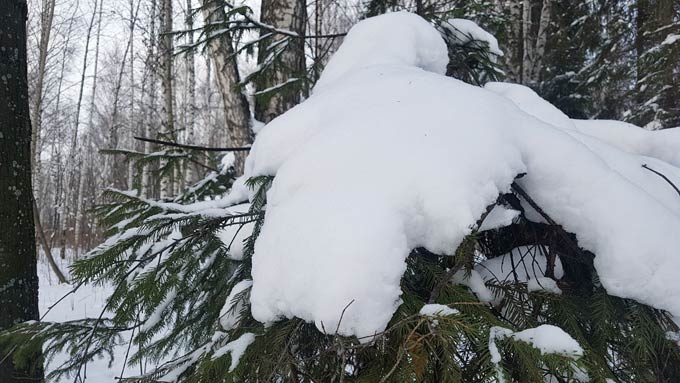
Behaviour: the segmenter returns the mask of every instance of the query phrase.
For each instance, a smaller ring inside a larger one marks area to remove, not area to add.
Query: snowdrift
[[[349,33],[344,43],[329,63],[311,98],[265,126],[259,133],[246,164],[246,176],[277,175],[269,192],[265,221],[253,255],[251,303],[253,318],[266,323],[285,317],[296,317],[315,322],[319,330],[346,335],[369,336],[384,329],[400,302],[400,281],[410,249],[421,246],[439,254],[452,254],[489,205],[506,192],[519,173],[527,174],[517,181],[540,206],[568,231],[576,234],[580,246],[596,254],[595,265],[604,287],[611,295],[632,298],[680,316],[680,235],[680,197],[666,180],[642,166],[646,164],[680,186],[678,147],[655,132],[634,131],[629,127],[600,129],[601,124],[571,120],[524,87],[510,89],[506,84],[492,84],[484,90],[444,76],[448,50],[437,31],[420,17],[406,13],[393,13],[359,22]]]

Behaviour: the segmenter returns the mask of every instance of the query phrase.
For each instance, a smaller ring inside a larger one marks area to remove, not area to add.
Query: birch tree
[[[304,41],[306,26],[306,0],[263,0],[261,4],[261,20],[264,24],[294,33],[295,38],[278,33],[273,33],[271,38],[265,39],[260,43],[258,54],[258,65],[267,65],[276,50],[282,50],[278,57],[256,82],[255,117],[258,121],[267,123],[300,102],[300,93],[293,87],[287,91],[285,87],[296,81],[300,81],[306,75]],[[271,30],[261,30],[261,38],[267,34],[271,34]],[[276,92],[268,91],[276,87]]]
[[[149,22],[148,29],[149,33],[146,56],[144,85],[146,92],[144,95],[146,102],[146,106],[144,114],[144,123],[143,132],[145,137],[150,137],[152,124],[155,120],[154,112],[156,108],[156,83],[159,60],[157,49],[158,37],[156,20],[158,17],[158,5],[156,0],[151,0],[149,10]],[[141,195],[148,196],[152,193],[151,170],[151,164],[145,163],[142,169]],[[148,142],[144,142],[143,150],[147,153],[151,152],[151,144]],[[148,86],[145,85],[148,81]]]
[[[161,55],[161,77],[163,97],[163,107],[161,119],[161,129],[160,136],[164,138],[169,138],[174,132],[174,106],[173,83],[172,79],[173,71],[173,37],[171,33],[173,24],[172,5],[172,0],[162,0],[162,11],[161,13],[163,34],[161,38],[160,57]],[[172,184],[168,174],[160,178],[160,194],[161,198],[168,198],[172,193]],[[161,159],[161,169],[167,165],[167,159]]]
[[[43,99],[44,91],[43,89],[48,55],[48,51],[54,16],[55,4],[55,0],[43,0],[42,6],[39,49],[38,56],[38,68],[36,90],[33,102],[33,108],[31,118],[33,122],[31,157],[35,163],[34,170],[35,174],[39,174],[39,145],[42,116]]]
[[[245,96],[240,90],[239,86],[241,81],[236,61],[234,57],[234,48],[231,33],[221,33],[218,38],[213,38],[210,43],[210,50],[214,65],[215,74],[220,92],[222,97],[226,122],[226,129],[228,144],[236,147],[245,146],[252,142],[249,105]],[[206,25],[219,24],[225,21],[223,0],[203,0],[203,12]],[[242,174],[246,153],[236,153],[236,160],[235,167],[238,174]]]
[[[194,142],[194,133],[196,121],[196,76],[194,51],[186,53],[186,73],[187,101],[187,115],[185,127],[186,135],[185,133],[186,142],[190,144]],[[189,32],[186,36],[186,42],[189,47],[194,46],[194,37],[193,30],[194,26],[193,19],[193,9],[191,0],[186,0],[186,16],[185,20],[186,28]],[[193,179],[193,170],[191,164],[187,164],[184,177],[185,183],[190,184]]]
[[[88,126],[88,134],[92,134],[93,128],[93,119],[95,107],[95,100],[97,88],[97,81],[98,73],[101,32],[103,9],[103,1],[99,1],[99,7],[94,12],[98,15],[96,37],[95,36],[94,69],[91,92],[87,128]],[[81,244],[82,230],[82,225],[83,217],[81,217],[84,207],[85,198],[83,193],[86,179],[84,170],[80,166],[81,172],[78,184],[76,199],[75,219],[74,238],[74,246],[75,256],[78,257]]]

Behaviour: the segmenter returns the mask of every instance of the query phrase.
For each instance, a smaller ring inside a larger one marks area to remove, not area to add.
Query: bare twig
[[[252,147],[208,147],[192,145],[182,144],[174,142],[169,141],[165,141],[135,136],[134,139],[145,142],[153,143],[166,146],[176,147],[188,149],[205,151],[226,152],[230,152],[249,151]]]
[[[651,168],[646,164],[643,164],[642,167],[648,170],[664,179],[680,196],[680,189],[668,178],[663,174],[662,173]]]
[[[582,257],[587,258],[584,252],[578,245],[562,227],[562,226],[556,223],[527,193],[521,186],[514,181],[511,186],[512,190],[518,194],[538,213],[547,221],[549,225],[554,226],[559,234],[572,250],[577,254]]]
[[[356,301],[353,298],[343,309],[337,325],[336,327],[335,334],[333,335],[337,335],[343,318],[346,311],[349,307],[351,305]]]

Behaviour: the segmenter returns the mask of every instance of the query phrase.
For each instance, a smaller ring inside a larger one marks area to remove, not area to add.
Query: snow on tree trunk
[[[27,7],[26,1],[12,0],[1,0],[0,5],[0,47],[7,53],[0,55],[0,201],[0,223],[3,228],[0,233],[0,331],[22,322],[38,319],[38,283],[36,259],[35,230],[33,216],[31,169],[31,126],[29,116],[27,73],[26,29]],[[4,350],[0,355],[0,382],[7,383],[23,382],[32,379],[41,379],[41,368],[33,372],[15,367],[11,360],[6,360]]]
[[[271,52],[267,47],[284,38],[289,38],[288,45],[280,56],[280,61],[274,64],[273,68],[264,71],[263,75],[256,81],[256,92],[264,91],[283,84],[297,78],[305,77],[305,63],[304,40],[306,17],[306,0],[263,0],[261,4],[261,21],[268,25],[295,33],[298,37],[287,37],[281,34],[275,34],[271,39],[267,39],[259,45],[258,61],[260,65],[268,60]],[[294,89],[284,89],[277,92],[269,92],[266,97],[256,97],[255,106],[255,118],[259,121],[268,122],[298,104],[300,100],[299,92]],[[271,32],[267,30],[262,30],[261,35]]]
[[[211,56],[214,62],[214,70],[222,97],[226,122],[226,129],[228,145],[236,147],[246,146],[252,143],[252,132],[250,122],[250,115],[248,102],[245,96],[239,89],[240,77],[236,61],[233,57],[234,49],[230,33],[222,33],[219,37],[212,40],[210,44]],[[219,23],[224,22],[224,2],[220,0],[205,0],[203,4],[203,12],[206,24]],[[238,175],[242,175],[246,154],[239,151],[236,155],[235,167]]]

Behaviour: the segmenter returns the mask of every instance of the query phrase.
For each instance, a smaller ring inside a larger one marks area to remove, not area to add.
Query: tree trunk
[[[230,34],[224,33],[218,38],[213,39],[210,45],[211,54],[215,65],[215,72],[223,101],[228,141],[228,145],[235,146],[245,146],[252,143],[252,132],[250,124],[250,115],[248,101],[241,91],[237,87],[240,82],[240,77],[234,56],[234,50]],[[223,0],[204,0],[204,6],[203,11],[206,24],[215,24],[224,22]],[[235,166],[237,174],[242,174],[246,155],[242,152],[237,152]]]
[[[130,136],[138,135],[135,110],[135,87],[134,64],[135,57],[134,54],[134,43],[136,20],[140,2],[138,3],[137,10],[135,10],[134,0],[130,0],[130,19],[129,30],[130,34],[129,43],[130,48],[129,63],[129,79],[130,95],[128,124],[129,126]],[[134,163],[132,160],[128,160],[128,172],[127,189],[131,191],[134,187]],[[134,149],[135,143],[134,141],[132,144],[132,149]]]
[[[537,83],[540,79],[541,71],[542,73],[545,54],[545,48],[548,40],[547,35],[551,21],[552,9],[552,0],[543,0],[542,5],[539,24],[537,33],[536,42],[533,52],[532,68],[530,75],[529,83]]]
[[[188,90],[187,99],[187,119],[185,128],[186,130],[186,142],[191,145],[194,140],[194,135],[196,115],[196,88],[195,57],[195,53],[192,51],[186,55],[186,85]],[[187,7],[186,28],[189,32],[193,30],[193,17],[192,0],[187,0],[186,7]],[[190,185],[193,180],[192,163],[187,163],[184,179],[186,185]],[[192,47],[194,43],[194,36],[192,31],[187,34],[187,44]]]
[[[522,16],[523,0],[512,0],[504,3],[504,6],[508,7],[509,18],[508,35],[508,46],[505,50],[505,60],[507,68],[508,80],[513,82],[522,83],[523,40],[523,29]]]
[[[156,84],[158,63],[157,44],[156,17],[158,17],[156,0],[151,0],[150,8],[149,27],[149,44],[147,48],[146,69],[148,71],[149,83],[147,94],[148,99],[144,116],[144,126],[143,128],[145,137],[151,137],[151,126],[155,120],[156,100]],[[151,173],[151,165],[147,163],[143,165],[142,174],[141,195],[145,197],[151,197],[152,192]],[[143,150],[146,154],[151,152],[151,144],[145,141]]]
[[[81,170],[82,166],[82,158],[81,154],[78,150],[78,140],[80,117],[87,67],[87,62],[91,37],[91,33],[94,25],[98,0],[94,1],[94,9],[87,29],[85,47],[78,97],[76,107],[74,130],[69,158],[70,159],[66,162],[69,176],[67,178],[67,185],[72,185],[73,182],[79,182],[81,177],[77,177]],[[67,202],[66,212],[63,219],[62,234],[62,240],[60,252],[62,259],[65,258],[66,236],[69,216],[71,212],[71,204]],[[75,206],[74,223],[78,221],[78,195],[79,183],[74,185],[75,191],[75,197],[72,204]],[[78,246],[75,242],[72,246],[76,247]],[[68,198],[63,201],[68,202]]]
[[[529,84],[532,62],[534,57],[533,52],[534,48],[532,40],[532,0],[524,0],[522,8],[522,48],[523,46],[522,55],[522,62],[521,69],[522,67],[521,84]]]
[[[66,283],[68,282],[62,271],[59,268],[54,258],[52,253],[51,248],[48,242],[43,229],[38,212],[37,205],[34,198],[33,203],[34,219],[38,238],[44,251],[46,259],[47,259],[50,266],[57,277],[59,283]]]
[[[162,6],[163,34],[161,41],[161,61],[162,79],[163,103],[161,135],[162,139],[171,140],[174,133],[174,101],[172,76],[173,72],[173,37],[171,34],[173,26],[172,9],[172,0],[163,0]],[[168,198],[172,193],[172,184],[170,175],[163,175],[160,181],[160,198]],[[161,159],[161,167],[167,166],[167,160]]]
[[[0,199],[0,224],[3,228],[0,233],[0,331],[18,323],[39,319],[38,302],[38,282],[36,258],[35,231],[33,216],[31,165],[31,130],[28,100],[26,31],[27,5],[25,0],[0,0],[0,46],[13,54],[0,54],[0,73],[2,77],[0,84]],[[42,381],[42,368],[30,370],[16,368],[10,359],[0,364],[0,383],[14,383],[32,381]],[[5,358],[4,352],[0,352],[0,360]]]
[[[57,173],[57,181],[55,196],[53,230],[60,233],[59,239],[62,246],[60,250],[60,255],[62,259],[65,257],[63,247],[65,228],[66,222],[65,220],[64,203],[65,199],[64,176],[62,157],[59,150],[59,165]],[[72,33],[74,23],[78,9],[79,1],[77,1],[74,13],[70,17],[61,58],[60,73],[58,81],[56,104],[55,109],[58,116],[60,111],[61,99],[63,85],[63,81],[65,77],[65,69]],[[63,136],[64,128],[60,126],[59,142],[64,141]],[[53,149],[56,147],[53,143]],[[64,228],[63,230],[59,230],[59,228]]]
[[[43,12],[41,16],[41,30],[38,57],[38,69],[36,87],[32,115],[33,127],[32,136],[31,157],[34,162],[33,170],[34,174],[39,174],[38,170],[40,161],[39,144],[42,116],[44,79],[45,75],[50,37],[54,16],[55,0],[43,0]]]
[[[82,158],[79,162],[79,168],[82,173],[79,179],[77,191],[75,215],[74,243],[75,257],[78,258],[82,239],[82,225],[84,206],[85,199],[83,193],[86,178],[84,172]],[[99,9],[95,11],[98,13],[97,30],[95,40],[95,57],[93,78],[89,109],[88,122],[88,131],[90,135],[93,130],[93,118],[97,85],[99,54],[103,9],[103,1],[99,1]]]
[[[262,91],[284,83],[294,78],[303,78],[306,72],[304,46],[304,38],[290,38],[289,44],[280,57],[280,61],[264,73],[256,83],[256,91]],[[306,0],[262,0],[261,7],[261,21],[276,28],[287,30],[295,33],[299,36],[305,36],[306,16]],[[296,105],[300,102],[300,93],[286,90],[269,94],[265,97],[256,97],[255,108],[255,119],[266,123]],[[258,55],[258,64],[264,62],[269,52],[266,48],[279,39],[288,38],[280,34],[276,34],[270,39],[265,39],[260,45]],[[261,35],[271,32],[263,30]]]

